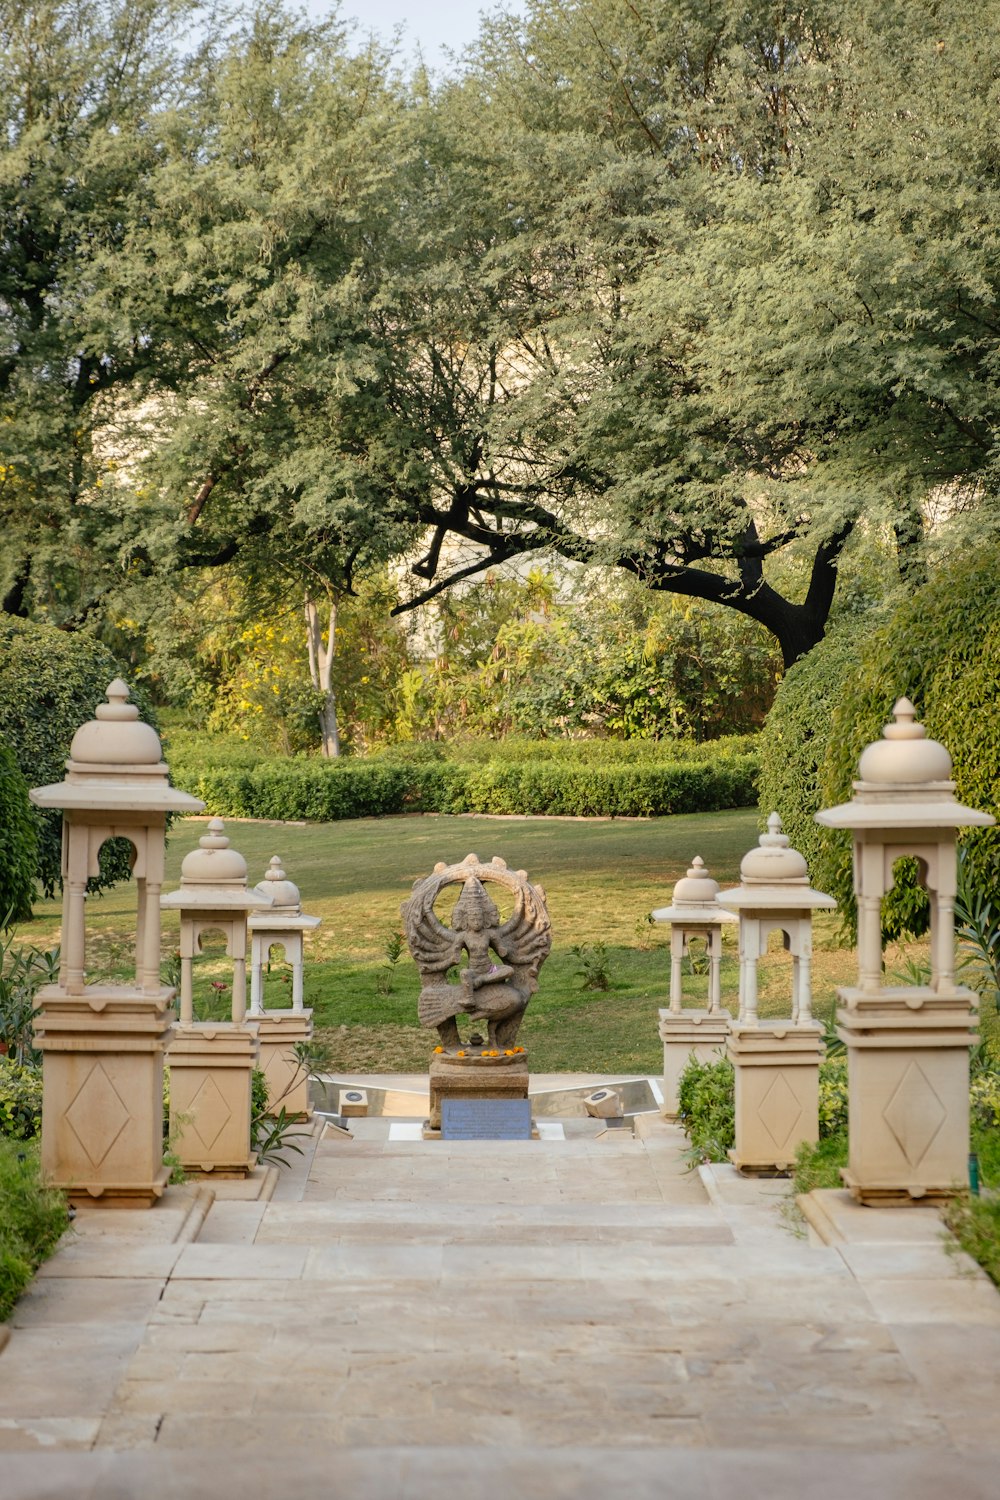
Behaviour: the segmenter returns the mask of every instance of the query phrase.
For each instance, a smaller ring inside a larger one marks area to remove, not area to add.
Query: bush
[[[0,737],[0,925],[30,917],[35,888],[35,877],[37,857],[37,833],[35,820],[28,797],[28,785],[20,770],[13,750]]]
[[[692,1055],[680,1078],[678,1086],[679,1120],[689,1137],[693,1150],[704,1159],[711,1161],[726,1161],[728,1150],[734,1145],[734,1113],[735,1079],[733,1066],[726,1058],[704,1064]],[[821,1141],[842,1136],[847,1127],[847,1070],[845,1057],[826,1058],[820,1065],[819,1135]]]
[[[707,1161],[725,1162],[735,1139],[734,1072],[732,1064],[724,1058],[711,1062],[700,1062],[693,1053],[680,1077],[678,1085],[679,1121],[690,1139],[693,1151]]]
[[[5,1056],[0,1056],[0,1136],[23,1141],[33,1139],[40,1134],[42,1110],[42,1079],[40,1071],[30,1067],[20,1065]]]
[[[0,616],[0,679],[5,687],[0,699],[0,733],[14,753],[19,769],[30,787],[62,781],[73,735],[81,724],[93,718],[96,706],[105,700],[105,691],[111,680],[122,672],[107,648],[88,637],[68,634],[54,628],[7,616]],[[61,883],[61,812],[33,810],[38,842],[36,873],[46,895],[51,896]],[[91,890],[102,890],[115,882],[129,878],[131,849],[120,839],[102,849],[100,877],[91,883]],[[150,720],[149,706],[141,694],[134,695],[144,717]]]
[[[1000,722],[995,709],[1000,690],[1000,552],[989,547],[939,569],[930,582],[901,603],[884,626],[865,639],[860,669],[845,680],[834,709],[820,789],[828,805],[849,798],[861,751],[881,734],[898,696],[910,697],[929,735],[942,741],[953,754],[957,798],[973,807],[995,809],[1000,798]],[[887,937],[918,936],[927,929],[929,912],[925,893],[916,885],[915,869],[911,868],[883,904],[883,925]],[[1000,829],[990,828],[965,834],[967,880],[975,887],[987,890],[997,887]],[[826,888],[837,898],[851,926],[855,922],[850,843],[831,842],[822,872]]]
[[[823,872],[829,862],[829,846],[838,841],[850,850],[850,835],[822,828],[813,816],[827,802],[823,776],[830,748],[833,710],[850,676],[859,670],[865,632],[858,620],[852,618],[829,631],[823,640],[790,668],[782,680],[759,740],[760,770],[758,785],[759,805],[763,818],[777,810],[793,847],[805,857],[814,883],[822,888]]]
[[[755,755],[744,753],[703,761],[627,764],[578,765],[557,760],[507,761],[499,757],[484,762],[396,759],[385,756],[338,761],[288,760],[259,763],[253,767],[219,766],[182,776],[175,774],[175,782],[202,799],[213,813],[225,817],[319,821],[395,815],[408,812],[562,815],[579,816],[650,816],[713,811],[748,805],[753,801],[757,764]]]
[[[760,806],[764,814],[776,808],[793,843],[809,860],[813,884],[835,896],[849,932],[856,925],[850,835],[822,829],[812,821],[816,810],[849,800],[862,749],[881,736],[897,697],[910,697],[929,734],[946,744],[953,756],[957,796],[972,807],[995,809],[1000,793],[1000,721],[994,709],[1000,689],[1000,556],[994,546],[939,568],[928,583],[898,604],[887,618],[845,622],[788,672],[779,689],[761,740]],[[925,892],[918,886],[913,861],[900,869],[895,887],[882,904],[885,937],[920,936],[927,928],[929,912]],[[973,887],[987,891],[997,888],[1000,868],[1000,829],[975,830],[965,836],[967,877]]]
[[[36,1146],[0,1138],[0,1322],[8,1318],[18,1298],[30,1281],[37,1267],[52,1253],[69,1222],[65,1199],[62,1194],[42,1185]]]

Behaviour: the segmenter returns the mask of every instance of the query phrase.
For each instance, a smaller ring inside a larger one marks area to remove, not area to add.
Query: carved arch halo
[[[488,863],[482,862],[476,854],[470,853],[462,862],[449,865],[442,861],[436,863],[432,874],[416,882],[411,900],[415,902],[419,917],[443,935],[450,932],[437,915],[434,906],[443,889],[451,884],[463,884],[471,876],[486,884],[495,883],[512,893],[515,904],[510,916],[500,922],[497,929],[503,936],[512,931],[528,916],[531,921],[540,918],[548,925],[545,893],[541,886],[532,885],[525,870],[511,871],[502,857],[496,856]]]

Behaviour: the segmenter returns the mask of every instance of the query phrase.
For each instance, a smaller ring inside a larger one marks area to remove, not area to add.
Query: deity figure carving
[[[432,874],[415,882],[412,895],[400,908],[408,944],[422,978],[418,1012],[421,1025],[437,1028],[442,1046],[451,1051],[462,1047],[456,1016],[465,1013],[472,1021],[487,1024],[486,1050],[512,1048],[528,1001],[538,987],[538,973],[551,948],[551,931],[543,889],[530,883],[524,870],[512,872],[498,856],[486,865],[473,853],[459,864],[437,863]],[[452,883],[463,886],[447,925],[436,916],[434,905],[443,889]],[[506,888],[514,897],[512,913],[505,921],[485,887],[492,882]],[[461,964],[463,951],[468,961],[459,971],[457,984],[447,981],[448,971]]]

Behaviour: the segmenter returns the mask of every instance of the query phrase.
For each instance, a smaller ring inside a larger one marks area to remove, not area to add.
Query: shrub
[[[1000,555],[995,547],[984,549],[939,569],[930,582],[902,602],[883,626],[865,640],[860,668],[845,680],[834,709],[820,790],[829,804],[849,797],[861,750],[881,734],[898,696],[910,697],[929,734],[946,744],[953,756],[957,797],[973,807],[995,809],[1000,791],[1000,722],[995,709],[1000,687]],[[925,893],[918,886],[912,867],[883,904],[883,927],[888,938],[925,932],[929,914]],[[996,887],[1000,832],[995,828],[974,831],[964,837],[969,883],[982,889]],[[825,886],[837,899],[852,926],[854,918],[850,844],[831,843],[823,871]]]
[[[856,927],[850,835],[821,829],[812,822],[815,811],[850,799],[861,751],[880,736],[900,695],[911,699],[929,735],[942,740],[952,752],[957,796],[973,807],[995,809],[1000,791],[1000,720],[994,710],[1000,687],[1000,555],[994,546],[941,567],[926,585],[898,603],[888,617],[843,623],[789,672],[780,687],[761,740],[760,804],[763,813],[778,810],[793,844],[808,858],[813,883],[835,896],[849,932]],[[885,937],[921,936],[928,924],[928,904],[911,861],[899,870],[895,887],[882,904]],[[973,887],[988,891],[998,886],[1000,831],[994,827],[965,835],[968,877]]]
[[[701,1062],[693,1054],[681,1075],[678,1083],[679,1121],[688,1135],[694,1152],[705,1160],[723,1162],[735,1141],[734,1072],[732,1064],[725,1058],[710,1062]]]
[[[830,746],[833,706],[838,702],[848,678],[859,669],[863,644],[863,629],[856,619],[851,619],[830,630],[822,641],[790,668],[782,680],[759,740],[760,766],[758,789],[760,810],[763,818],[777,810],[793,847],[805,856],[813,882],[821,885],[830,844],[839,841],[850,851],[850,835],[825,829],[816,823],[813,815],[825,804],[824,771]]]
[[[93,639],[9,616],[0,616],[0,679],[5,687],[0,699],[0,733],[13,751],[21,772],[31,787],[62,781],[73,735],[81,724],[93,718],[96,706],[104,701],[107,685],[122,671],[109,651]],[[33,810],[38,840],[36,873],[46,895],[53,895],[61,880],[61,814],[57,811]],[[97,891],[130,876],[130,848],[119,840],[102,849],[100,875],[90,888]],[[135,695],[144,717],[150,718],[148,704],[140,693]]]
[[[37,1267],[52,1253],[69,1222],[65,1199],[62,1194],[42,1185],[36,1146],[0,1138],[0,1322],[8,1318],[18,1298],[30,1281]]]
[[[757,762],[752,753],[711,760],[646,764],[577,765],[556,760],[507,761],[499,757],[483,762],[396,760],[386,756],[338,761],[290,760],[259,763],[252,767],[220,766],[175,779],[220,816],[284,820],[328,821],[414,812],[607,816],[653,816],[711,811],[747,805],[753,802]]]
[[[34,893],[37,855],[37,829],[29,801],[27,783],[20,770],[13,750],[0,737],[0,925],[30,917]]]
[[[691,1140],[692,1149],[705,1160],[726,1161],[729,1148],[734,1144],[734,1122],[735,1075],[732,1064],[726,1059],[705,1063],[692,1056],[680,1077],[678,1086],[679,1120]],[[836,1057],[820,1063],[819,1135],[821,1141],[842,1136],[847,1129],[847,1075],[846,1058]]]
[[[0,1056],[0,1136],[24,1142],[40,1135],[42,1110],[42,1077],[39,1071],[31,1067],[20,1065],[5,1056]]]

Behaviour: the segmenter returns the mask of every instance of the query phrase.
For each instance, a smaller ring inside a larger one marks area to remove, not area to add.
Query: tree
[[[469,574],[527,550],[626,568],[650,587],[724,604],[763,624],[777,637],[787,666],[821,638],[835,595],[840,557],[862,520],[894,525],[904,569],[920,562],[921,507],[943,481],[980,495],[991,480],[995,403],[990,306],[994,298],[990,70],[972,64],[972,24],[961,6],[812,4],[792,10],[712,2],[679,8],[666,0],[536,0],[525,23],[504,19],[488,28],[466,75],[412,114],[422,141],[392,243],[370,271],[381,279],[372,334],[383,360],[361,397],[411,512],[434,531],[409,608]],[[956,193],[975,204],[972,229],[987,245],[960,276],[964,237],[955,245]],[[797,560],[799,588],[782,593],[772,565],[786,554]],[[971,111],[975,122],[973,161],[959,148],[959,121]],[[456,537],[481,549],[472,560],[448,554]],[[929,240],[916,209],[928,192]]]
[[[5,613],[63,620],[104,592],[115,566],[116,517],[87,503],[100,476],[91,437],[109,393],[133,381],[152,355],[142,340],[124,337],[103,318],[100,282],[104,268],[121,254],[129,220],[157,151],[149,121],[174,95],[178,70],[172,39],[197,7],[189,0],[57,0],[25,6],[0,0],[0,47],[4,149],[0,165],[0,495],[5,544],[0,571],[0,595]]]

